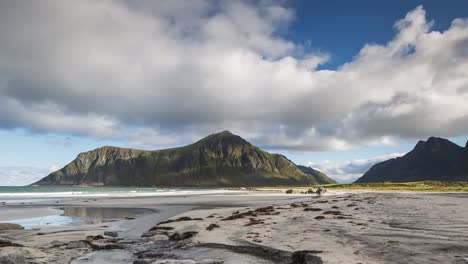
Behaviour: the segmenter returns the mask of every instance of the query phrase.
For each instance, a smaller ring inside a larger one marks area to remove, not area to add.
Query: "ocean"
[[[111,222],[123,219],[126,217],[134,217],[147,214],[155,213],[157,211],[141,208],[103,207],[96,203],[94,198],[92,205],[84,206],[62,206],[63,203],[53,202],[53,206],[43,206],[41,202],[55,201],[60,200],[64,201],[79,198],[135,197],[164,196],[169,196],[225,193],[228,191],[221,189],[158,188],[116,187],[78,187],[56,186],[0,186],[0,222],[14,223],[19,224],[26,228],[34,228],[48,226],[58,226],[78,224],[93,224]]]
[[[220,189],[201,189],[179,188],[150,188],[128,187],[79,187],[57,186],[0,186],[0,202],[12,203],[15,202],[27,202],[42,201],[50,199],[65,198],[64,199],[78,197],[82,198],[107,197],[129,197],[152,196],[162,196],[181,195],[221,193],[227,191]]]

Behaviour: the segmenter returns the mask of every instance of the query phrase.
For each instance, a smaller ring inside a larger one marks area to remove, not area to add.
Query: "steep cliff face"
[[[404,182],[429,180],[440,181],[468,181],[468,149],[457,145],[446,139],[440,138],[432,137],[425,141],[419,141],[416,145],[414,149],[402,157],[392,159],[376,164],[360,178],[356,181],[357,183],[374,182],[383,182],[387,181],[394,182]]]
[[[268,153],[252,145],[240,137],[226,131],[211,135],[193,144],[184,147],[154,151],[148,151],[110,147],[104,147],[91,151],[79,154],[75,160],[60,170],[52,173],[35,184],[40,185],[56,185],[131,186],[236,186],[289,185],[320,184],[329,182],[328,178],[304,173],[297,166],[282,155]]]

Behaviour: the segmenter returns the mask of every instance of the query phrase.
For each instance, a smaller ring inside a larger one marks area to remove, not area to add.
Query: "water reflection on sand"
[[[52,215],[36,217],[32,215],[28,218],[16,219],[10,220],[7,222],[19,224],[26,228],[32,228],[44,226],[57,226],[72,225],[95,224],[101,224],[125,219],[129,219],[157,212],[156,210],[137,208],[127,208],[105,207],[64,207],[60,208],[57,208],[57,215]]]
[[[63,210],[63,216],[86,219],[95,223],[109,222],[109,221],[122,219],[127,217],[135,217],[143,215],[154,212],[154,210],[145,209],[141,208],[126,208],[104,207],[65,207],[59,209]]]

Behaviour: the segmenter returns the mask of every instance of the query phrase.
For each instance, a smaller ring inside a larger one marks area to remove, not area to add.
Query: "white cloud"
[[[5,167],[0,167],[0,186],[22,186],[30,184],[37,181],[47,175],[51,171],[43,168],[32,167],[26,166],[23,167],[19,166],[7,166]],[[51,167],[51,170],[56,168],[55,167]]]
[[[312,162],[308,162],[307,166],[309,166],[313,168],[323,172],[334,179],[338,182],[347,183],[353,182],[363,175],[371,166],[379,162],[387,160],[392,158],[399,157],[404,155],[404,153],[393,153],[366,159],[356,159],[342,163],[338,163],[334,161],[327,160],[317,163]]]
[[[456,19],[445,32],[431,31],[431,22],[426,21],[424,8],[418,7],[395,24],[396,36],[384,45],[366,44],[353,60],[336,70],[317,70],[317,66],[329,58],[328,54],[305,53],[302,45],[281,37],[294,17],[294,11],[281,6],[281,2],[267,1],[255,5],[247,1],[84,1],[44,1],[36,2],[6,1],[0,3],[0,110],[0,129],[25,128],[33,131],[71,134],[110,139],[126,139],[136,146],[159,145],[161,141],[170,144],[225,129],[240,133],[257,144],[271,148],[311,150],[349,149],[361,145],[387,144],[397,138],[424,138],[431,135],[448,136],[464,135],[468,129],[468,19]]]

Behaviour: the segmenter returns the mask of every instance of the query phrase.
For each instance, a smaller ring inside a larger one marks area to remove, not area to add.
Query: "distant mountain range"
[[[32,185],[69,185],[102,186],[146,186],[169,187],[221,187],[254,186],[303,185],[335,183],[335,181],[320,172],[308,167],[298,166],[282,155],[269,153],[254,146],[239,136],[233,134],[228,131],[219,133],[208,136],[197,142],[183,147],[152,151],[113,147],[107,146],[79,154],[76,159],[61,169],[50,174]]]
[[[468,141],[464,148],[446,139],[434,137],[430,137],[427,141],[419,141],[413,150],[401,157],[391,159],[374,165],[360,178],[355,182],[358,183],[383,182],[387,181],[392,182],[405,182],[431,180],[436,181],[468,181]]]

